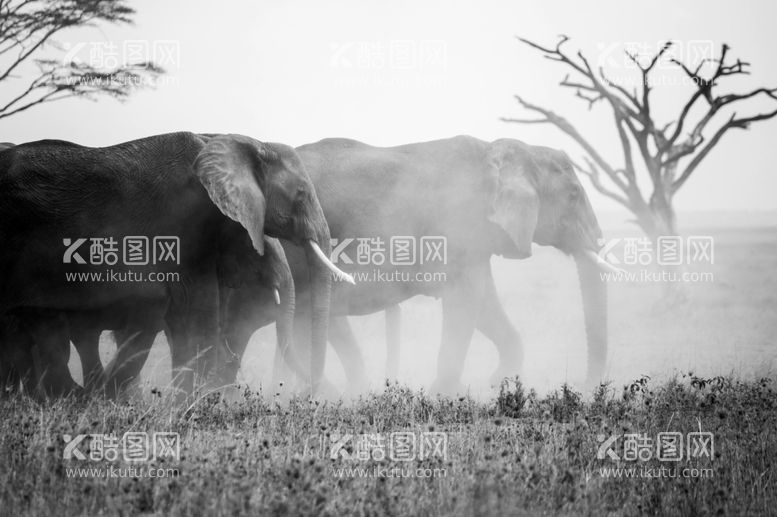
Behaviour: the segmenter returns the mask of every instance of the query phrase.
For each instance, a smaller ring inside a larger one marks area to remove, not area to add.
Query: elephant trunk
[[[293,326],[295,310],[295,291],[294,282],[290,272],[288,276],[283,279],[278,289],[274,292],[278,310],[276,321],[277,353],[283,362],[291,368],[295,373],[299,374],[303,371],[296,356],[293,351]]]
[[[592,387],[601,382],[605,372],[608,342],[607,325],[607,286],[600,273],[602,266],[587,253],[576,253],[574,256],[577,268],[582,299],[588,350],[587,384]]]
[[[328,256],[331,252],[330,238],[328,229],[325,225],[319,230],[318,243],[309,240],[305,247],[305,251],[309,269],[311,289],[311,320],[310,377],[311,389],[314,394],[319,389],[323,376],[328,336],[328,327],[332,280],[332,268],[339,271],[329,260]]]

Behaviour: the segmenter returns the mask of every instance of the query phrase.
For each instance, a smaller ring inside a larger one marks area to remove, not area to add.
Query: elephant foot
[[[83,374],[83,388],[90,393],[98,393],[106,383],[108,379],[106,373],[101,364],[98,370],[98,367],[91,371],[85,371]]]
[[[107,399],[117,399],[130,388],[133,384],[134,379],[127,379],[123,380],[117,379],[108,379],[102,387],[102,391]]]
[[[221,391],[221,400],[228,404],[233,404],[238,403],[245,399],[246,390],[242,388],[236,384],[231,384],[223,387]]]
[[[342,396],[342,392],[333,384],[325,378],[323,378],[316,387],[309,385],[304,390],[305,395],[311,396],[316,399],[330,400],[332,401],[340,399]]]
[[[467,395],[469,389],[458,379],[446,379],[438,377],[431,386],[430,393],[437,395],[437,394],[451,396],[456,396]]]
[[[500,367],[493,372],[490,378],[489,383],[491,387],[497,387],[501,385],[504,380],[511,380],[516,378],[516,377],[520,378],[520,371],[511,369],[504,369]]]
[[[81,386],[74,382],[72,385],[47,389],[43,389],[41,394],[44,399],[52,399],[65,397],[79,399],[86,398],[87,392]]]
[[[596,376],[588,375],[586,379],[582,386],[583,391],[587,393],[592,393],[599,389],[602,386],[607,386],[611,381],[606,380],[603,375],[594,375]]]
[[[585,392],[590,393],[601,385],[610,383],[608,382],[606,370],[606,360],[601,357],[589,357],[588,361],[586,378],[582,386]]]
[[[299,384],[296,375],[289,371],[283,371],[281,372],[274,372],[273,374],[271,386],[272,386],[273,394],[288,390],[289,388],[294,389],[294,386]]]
[[[505,378],[510,379],[521,376],[522,372],[522,361],[519,355],[508,357],[502,356],[496,369],[490,377],[490,386],[499,386]]]

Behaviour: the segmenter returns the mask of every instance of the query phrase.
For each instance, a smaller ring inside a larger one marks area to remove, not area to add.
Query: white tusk
[[[326,267],[332,271],[336,279],[355,285],[355,281],[351,275],[341,270],[331,262],[329,258],[324,253],[315,241],[310,240],[308,243],[314,252]]]
[[[584,255],[586,256],[597,265],[604,271],[616,274],[622,274],[626,272],[621,269],[614,266],[599,256],[591,250],[585,250]]]
[[[275,297],[275,303],[278,305],[280,305],[281,301],[280,295],[278,289],[273,289],[274,299]]]

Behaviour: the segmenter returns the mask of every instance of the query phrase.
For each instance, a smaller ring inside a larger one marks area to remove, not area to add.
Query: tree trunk
[[[688,296],[686,287],[680,280],[685,269],[683,265],[664,265],[658,263],[658,237],[676,237],[681,236],[677,230],[676,214],[670,200],[654,195],[647,210],[637,213],[637,224],[650,240],[653,252],[653,264],[658,271],[662,273],[662,279],[661,294],[654,306],[654,310],[660,312],[688,302]]]

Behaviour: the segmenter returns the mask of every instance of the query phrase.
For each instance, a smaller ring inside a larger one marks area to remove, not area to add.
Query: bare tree
[[[611,108],[623,157],[623,167],[615,167],[566,119],[550,110],[516,96],[517,101],[526,109],[542,116],[530,119],[502,118],[507,122],[526,124],[551,123],[570,137],[585,150],[585,165],[575,164],[581,173],[587,176],[596,190],[630,210],[636,217],[636,223],[652,240],[662,235],[677,235],[676,213],[673,204],[673,198],[730,128],[746,129],[751,123],[769,119],[777,115],[777,110],[743,117],[734,112],[728,118],[717,116],[723,107],[761,95],[777,100],[777,88],[758,88],[742,94],[717,94],[719,83],[725,77],[748,73],[749,64],[738,59],[734,62],[727,62],[729,47],[723,44],[718,58],[702,60],[694,69],[675,59],[670,60],[694,83],[694,90],[685,101],[675,119],[663,125],[657,123],[651,110],[651,86],[650,75],[659,61],[672,46],[672,42],[667,43],[645,63],[632,53],[626,52],[628,59],[635,64],[641,75],[640,87],[630,90],[608,78],[601,66],[595,71],[581,52],[571,55],[562,48],[569,38],[562,35],[555,47],[546,47],[523,38],[519,40],[542,53],[545,58],[561,63],[573,70],[560,83],[561,87],[569,88],[591,108],[602,100]],[[645,199],[638,183],[638,169],[640,175],[647,174],[652,189],[649,198]],[[703,114],[692,121],[691,111],[698,113],[701,106]],[[701,72],[705,66],[712,72],[704,77]],[[637,169],[639,159],[643,166]]]
[[[60,48],[54,38],[65,29],[95,25],[100,22],[130,24],[135,11],[127,5],[126,0],[0,0],[0,83],[10,84],[15,91],[8,100],[0,101],[0,120],[38,105],[72,97],[95,99],[102,94],[122,100],[126,99],[134,89],[149,85],[149,80],[164,72],[152,62],[142,62],[119,66],[109,70],[99,69],[89,64],[58,59],[36,57],[48,47]],[[31,80],[21,79],[18,75],[23,64],[34,64],[37,68],[37,73]]]

